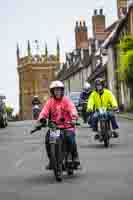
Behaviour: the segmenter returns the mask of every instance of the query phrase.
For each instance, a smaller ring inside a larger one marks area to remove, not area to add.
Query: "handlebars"
[[[119,113],[119,109],[117,108],[100,108],[95,110],[97,111],[95,112],[101,112],[99,111],[108,112],[115,112]]]
[[[30,131],[30,134],[32,134],[40,130],[44,127],[48,127],[52,129],[57,129],[58,127],[58,126],[66,124],[68,125],[75,126],[80,126],[80,123],[76,121],[77,122],[66,122],[58,124],[54,122],[49,120],[47,124],[44,125],[43,123],[38,124],[34,129]],[[62,128],[65,129],[67,128]]]

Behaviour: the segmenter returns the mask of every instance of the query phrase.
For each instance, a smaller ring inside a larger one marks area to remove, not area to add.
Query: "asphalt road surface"
[[[54,178],[52,172],[46,171],[45,168],[47,161],[46,153],[44,147],[44,138],[45,132],[43,131],[31,136],[29,133],[33,122],[28,121],[24,122],[10,123],[7,129],[0,129],[0,200],[133,200],[133,121],[120,120],[120,139],[111,139],[111,145],[109,149],[105,149],[102,144],[100,144],[93,139],[93,135],[91,129],[84,127],[79,128],[77,132],[77,140],[81,162],[82,162],[82,170],[75,173],[73,177],[68,177],[64,173],[64,178],[62,183],[57,183]]]

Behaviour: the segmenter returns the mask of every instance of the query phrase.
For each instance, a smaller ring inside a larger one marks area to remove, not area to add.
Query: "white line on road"
[[[16,167],[19,168],[21,166],[24,161],[25,160],[21,159],[16,162]]]

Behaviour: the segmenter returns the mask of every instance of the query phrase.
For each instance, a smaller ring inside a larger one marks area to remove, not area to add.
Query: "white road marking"
[[[19,168],[22,164],[22,163],[25,161],[21,159],[16,162],[16,167]]]

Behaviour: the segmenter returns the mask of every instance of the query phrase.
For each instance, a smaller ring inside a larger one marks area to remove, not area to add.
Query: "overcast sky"
[[[18,77],[16,67],[16,43],[19,42],[21,50],[21,54],[24,55],[26,54],[26,45],[28,38],[31,42],[34,49],[35,43],[32,41],[37,40],[40,42],[40,48],[43,52],[45,41],[46,41],[48,45],[48,50],[51,52],[55,52],[56,48],[56,38],[58,38],[60,42],[61,50],[61,55],[63,59],[66,52],[70,51],[75,48],[74,31],[75,21],[81,19],[81,18],[85,20],[88,27],[88,34],[91,35],[91,17],[95,8],[103,8],[104,12],[107,16],[107,25],[111,24],[116,18],[116,0],[101,0],[103,1],[97,0],[1,0],[0,13],[0,57],[1,55],[0,64],[0,93],[4,93],[7,97],[8,102],[10,102],[14,107],[16,112],[18,109]]]

